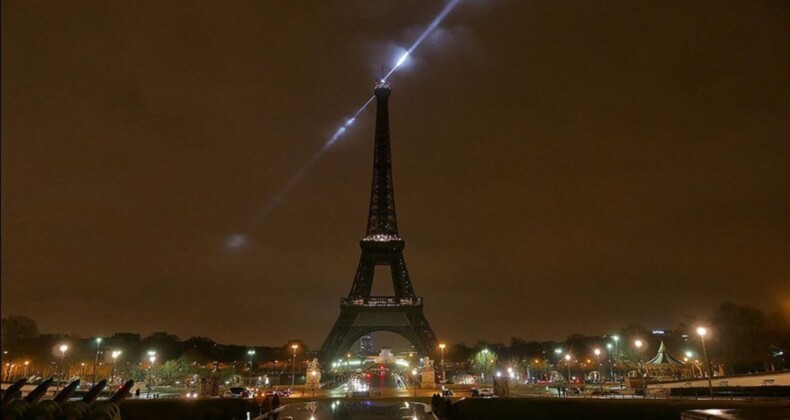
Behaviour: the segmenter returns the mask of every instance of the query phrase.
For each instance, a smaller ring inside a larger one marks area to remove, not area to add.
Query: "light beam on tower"
[[[361,113],[371,104],[376,96],[372,95],[363,103],[353,115],[340,125],[320,150],[284,184],[280,191],[269,199],[254,220],[253,225],[256,225],[278,205],[303,178],[309,170],[322,156],[328,150],[343,136],[354,123]],[[451,0],[431,22],[412,44],[397,60],[392,68],[380,80],[383,84],[399,67],[403,65],[424,40],[436,29],[446,17],[462,0]],[[231,249],[238,249],[246,244],[246,235],[239,233],[234,233],[226,242],[226,248]]]

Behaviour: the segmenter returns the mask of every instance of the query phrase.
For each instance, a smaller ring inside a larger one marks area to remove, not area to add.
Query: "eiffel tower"
[[[391,92],[389,84],[382,80],[374,89],[377,106],[374,152],[373,179],[366,235],[360,242],[362,252],[353,284],[347,298],[341,299],[339,316],[321,349],[321,355],[324,360],[335,360],[344,356],[347,350],[361,337],[375,331],[388,331],[400,335],[410,342],[419,354],[428,355],[435,350],[437,340],[423,312],[423,300],[415,295],[406,266],[403,251],[405,243],[398,233],[395,209],[391,160],[388,103]],[[389,266],[393,283],[394,296],[371,296],[375,266]]]

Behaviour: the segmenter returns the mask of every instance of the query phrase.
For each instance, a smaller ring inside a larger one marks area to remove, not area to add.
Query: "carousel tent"
[[[678,379],[685,376],[689,369],[687,365],[670,354],[667,350],[663,341],[662,340],[656,356],[643,364],[648,376],[654,377],[659,380],[663,379],[668,380]]]

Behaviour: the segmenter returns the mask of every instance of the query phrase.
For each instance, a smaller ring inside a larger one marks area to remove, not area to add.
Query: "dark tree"
[[[1,328],[2,342],[3,349],[13,349],[22,342],[34,339],[38,337],[40,333],[36,322],[28,317],[19,315],[11,315],[6,318],[2,318],[2,324]]]

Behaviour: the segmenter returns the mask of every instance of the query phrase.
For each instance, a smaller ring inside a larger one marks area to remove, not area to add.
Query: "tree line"
[[[611,333],[599,335],[574,334],[561,341],[529,341],[513,336],[508,343],[492,343],[479,341],[473,345],[450,344],[444,354],[456,371],[474,371],[475,358],[482,349],[490,350],[499,365],[525,368],[531,364],[548,365],[558,361],[557,349],[580,360],[594,360],[593,349],[602,350],[602,361],[616,360],[626,368],[640,360],[653,358],[662,340],[673,355],[681,359],[689,352],[698,358],[701,353],[700,339],[693,330],[699,325],[706,325],[712,333],[706,339],[710,359],[723,366],[726,374],[735,374],[790,369],[790,319],[779,311],[765,312],[755,307],[727,302],[716,307],[709,317],[690,320],[667,331],[651,331],[639,325],[631,324]],[[303,340],[295,339],[278,346],[251,346],[220,344],[207,337],[191,337],[185,340],[165,332],[156,332],[145,337],[134,333],[117,333],[97,343],[96,337],[78,337],[61,334],[41,334],[35,321],[25,316],[12,315],[2,319],[2,340],[3,362],[27,360],[54,363],[62,356],[58,349],[64,342],[69,345],[68,358],[72,361],[94,361],[98,349],[100,362],[111,363],[111,352],[116,349],[123,351],[121,359],[127,364],[145,361],[149,351],[154,351],[160,364],[176,359],[181,364],[205,366],[215,362],[237,367],[254,360],[256,364],[276,361],[284,362],[290,360],[292,353],[291,344],[298,344],[300,358],[312,357]],[[642,350],[633,347],[633,340],[638,338],[646,344]],[[612,341],[614,336],[620,339],[616,342]],[[251,349],[255,354],[249,355]]]

